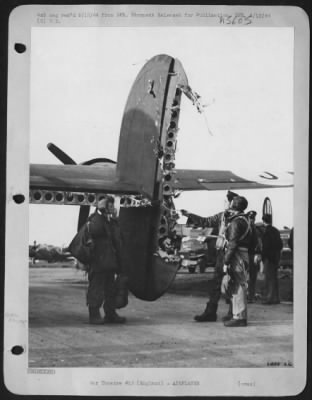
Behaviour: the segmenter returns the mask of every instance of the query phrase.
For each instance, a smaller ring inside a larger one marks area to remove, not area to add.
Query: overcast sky
[[[176,159],[176,168],[205,169],[227,169],[243,171],[293,171],[293,30],[289,28],[220,28],[206,27],[104,28],[33,28],[31,48],[31,128],[30,163],[60,163],[46,148],[47,143],[53,142],[79,163],[95,157],[105,157],[116,159],[121,121],[128,94],[136,76],[147,60],[158,54],[167,54],[177,58],[182,62],[191,87],[201,95],[205,108],[205,114],[199,114],[186,97],[182,98]],[[73,236],[77,225],[78,207],[70,206],[30,205],[30,241],[59,245],[68,244]],[[271,198],[275,225],[280,228],[293,225],[293,189],[261,190],[238,191],[249,199],[249,208],[261,212],[263,200],[267,195]],[[225,192],[204,192],[184,192],[176,202],[177,208],[185,208],[205,216],[213,214],[222,209]]]

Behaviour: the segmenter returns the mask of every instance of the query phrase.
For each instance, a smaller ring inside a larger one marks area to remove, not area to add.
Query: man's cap
[[[248,202],[246,198],[242,196],[237,196],[233,198],[231,205],[231,209],[242,212],[243,211],[247,208],[248,204]]]
[[[102,197],[104,198],[101,198],[98,202],[97,208],[100,209],[106,208],[107,202],[107,197]]]
[[[109,195],[108,195],[104,197],[99,200],[98,203],[97,207],[98,209],[102,209],[107,207],[107,203],[114,203],[115,201],[114,197]]]
[[[231,202],[234,198],[238,196],[239,195],[231,191],[228,191],[226,196],[229,202]]]
[[[115,201],[115,198],[113,196],[109,195],[106,196],[107,202],[112,203],[116,202]]]
[[[272,224],[272,215],[270,214],[264,214],[262,218],[262,221],[268,224]]]
[[[247,213],[247,217],[251,219],[255,219],[257,214],[257,212],[252,210]]]

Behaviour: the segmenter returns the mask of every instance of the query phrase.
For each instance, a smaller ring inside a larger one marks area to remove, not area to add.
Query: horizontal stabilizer
[[[55,190],[75,191],[82,192],[104,192],[114,194],[114,193],[129,194],[138,194],[138,184],[125,182],[121,183],[116,179],[116,164],[109,162],[108,163],[96,166],[82,165],[60,165],[38,164],[30,164],[30,189]]]
[[[250,189],[292,187],[293,185],[293,173],[291,172],[276,173],[265,171],[260,173],[249,171],[236,173],[229,170],[181,170],[175,170],[175,178],[173,184],[175,190],[182,190],[186,191],[197,190],[209,190]]]

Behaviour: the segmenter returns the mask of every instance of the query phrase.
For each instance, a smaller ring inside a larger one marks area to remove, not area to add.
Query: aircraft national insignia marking
[[[270,180],[277,180],[278,178],[277,176],[273,175],[273,174],[266,171],[265,170],[264,174],[258,175],[262,178]],[[264,175],[265,174],[267,175]]]

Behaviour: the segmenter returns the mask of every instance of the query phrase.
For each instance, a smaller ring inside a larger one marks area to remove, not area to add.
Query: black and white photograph
[[[289,396],[299,394],[306,387],[307,331],[308,140],[309,20],[303,9],[292,7],[177,5],[30,5],[17,7],[10,14],[8,56],[8,99],[4,368],[5,386],[15,394],[47,395],[268,396]]]

